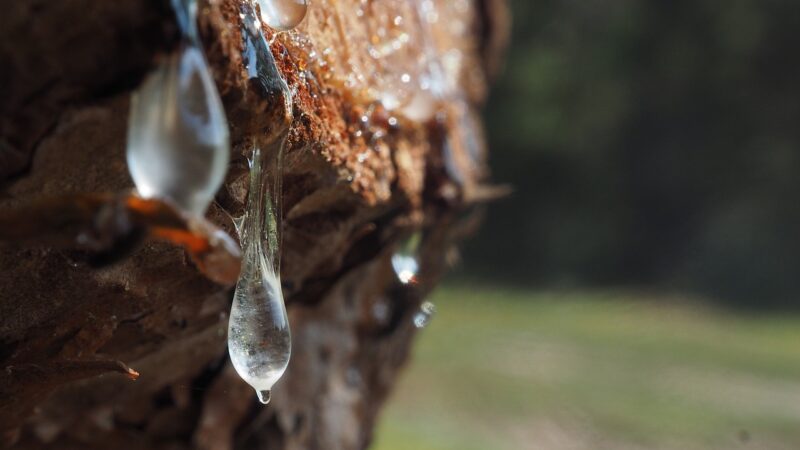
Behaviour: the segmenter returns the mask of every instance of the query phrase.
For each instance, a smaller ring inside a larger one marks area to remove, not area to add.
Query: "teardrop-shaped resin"
[[[228,341],[230,357],[234,367],[243,380],[253,387],[259,395],[260,401],[269,400],[262,393],[270,391],[275,383],[283,374],[289,362],[291,351],[291,338],[289,324],[284,304],[279,280],[259,250],[252,247],[246,251],[243,269],[237,284],[229,320]]]
[[[292,29],[301,23],[306,14],[308,7],[308,0],[258,0],[261,12],[261,17],[265,24],[278,31],[287,31]]]
[[[416,283],[419,270],[418,251],[422,237],[421,232],[417,231],[403,241],[391,258],[392,266],[399,281],[404,284],[412,284]]]
[[[198,47],[186,43],[149,75],[131,101],[127,150],[128,167],[140,195],[171,200],[183,209],[198,214],[203,214],[223,182],[229,160],[230,147],[228,125],[219,95],[202,52]]]
[[[229,320],[228,344],[231,361],[239,376],[254,388],[260,403],[269,403],[272,388],[287,368],[291,353],[291,334],[280,282],[280,231],[282,175],[282,154],[289,130],[285,130],[267,144],[263,151],[255,143],[250,164],[250,181],[244,217],[234,220],[244,254],[242,268],[235,292]],[[291,92],[281,77],[255,14],[249,4],[243,3],[240,8],[240,16],[243,22],[243,58],[249,77],[257,80],[266,97],[278,96],[282,98],[287,112],[291,112]],[[288,127],[288,121],[270,124],[279,130],[281,126]]]
[[[233,365],[240,377],[254,388],[263,404],[273,386],[286,370],[291,354],[291,334],[279,276],[279,250],[278,223],[279,207],[275,199],[280,191],[280,165],[283,141],[279,140],[264,154],[256,147],[250,162],[250,188],[244,217],[237,224],[244,255],[240,277],[236,287],[229,320],[228,339],[229,354]]]

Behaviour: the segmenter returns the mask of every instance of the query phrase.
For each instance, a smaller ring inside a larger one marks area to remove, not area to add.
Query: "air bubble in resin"
[[[153,72],[149,75],[131,101],[127,149],[128,167],[140,195],[172,200],[180,207],[195,214],[203,214],[224,180],[229,160],[229,132],[227,122],[219,95],[202,52],[197,46],[184,42],[179,50],[172,54]]]
[[[391,256],[391,264],[399,281],[404,284],[412,284],[416,283],[419,270],[418,254],[418,250],[421,240],[421,232],[415,232],[401,244],[397,251]]]
[[[287,31],[293,29],[301,23],[307,13],[308,5],[308,0],[257,0],[260,7],[262,20],[270,27],[279,31]]]
[[[416,312],[413,318],[413,322],[415,327],[420,328],[424,328],[429,324],[436,312],[435,306],[432,302],[426,301],[420,305],[420,309]]]
[[[278,241],[269,238],[271,233],[270,226],[276,222],[277,208],[273,207],[274,203],[268,200],[267,188],[270,184],[266,182],[261,152],[256,148],[251,164],[250,185],[245,216],[238,227],[244,252],[241,274],[235,292],[229,320],[228,339],[229,354],[233,365],[239,376],[256,390],[259,400],[265,404],[269,402],[271,389],[287,368],[291,353],[291,335],[279,277],[279,265],[277,259],[269,261],[268,257],[279,258]],[[265,244],[271,245],[265,252]]]

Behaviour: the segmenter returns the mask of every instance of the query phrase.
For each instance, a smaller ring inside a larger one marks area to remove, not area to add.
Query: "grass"
[[[800,315],[740,315],[683,301],[643,300],[634,294],[596,293],[553,294],[462,285],[443,287],[431,297],[439,312],[417,340],[413,364],[406,370],[381,420],[373,450],[578,449],[800,449]]]

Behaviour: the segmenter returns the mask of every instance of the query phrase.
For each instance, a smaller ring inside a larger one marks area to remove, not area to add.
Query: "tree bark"
[[[447,264],[445,256],[472,224],[474,206],[493,193],[481,186],[486,177],[485,154],[475,112],[484,100],[488,75],[494,71],[507,29],[502,1],[434,1],[440,17],[426,45],[443,58],[450,50],[452,90],[436,103],[438,114],[420,121],[387,111],[359,90],[375,83],[370,79],[348,83],[348,75],[393,74],[393,69],[369,57],[371,9],[358,16],[360,0],[317,0],[298,31],[274,36],[270,47],[293,93],[293,115],[284,165],[283,252],[282,276],[292,330],[292,360],[268,407],[258,404],[250,387],[238,378],[227,360],[225,340],[232,290],[204,279],[182,250],[165,243],[147,242],[119,262],[97,270],[82,251],[39,245],[0,244],[0,426],[5,444],[18,448],[182,448],[357,449],[367,447],[381,406],[407,357],[415,330],[411,319]],[[132,188],[124,157],[129,99],[146,72],[178,42],[175,20],[167,0],[1,1],[0,34],[0,211],[8,211],[38,200],[71,193],[123,192]],[[233,235],[229,215],[242,214],[247,184],[246,159],[253,140],[265,135],[281,111],[250,82],[243,67],[240,0],[218,0],[201,3],[199,22],[203,43],[230,121],[233,154],[229,175],[207,217]],[[397,281],[389,260],[399,241],[418,228],[424,230],[419,283],[405,286]],[[382,9],[390,14],[411,2],[386,2]],[[411,37],[419,35],[418,22],[403,23]],[[369,116],[369,129],[362,129],[361,116]],[[141,375],[131,382],[130,367]]]

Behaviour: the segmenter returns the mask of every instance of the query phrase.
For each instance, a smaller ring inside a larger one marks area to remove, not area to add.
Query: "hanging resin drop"
[[[291,352],[291,335],[279,277],[277,225],[277,208],[275,202],[268,199],[269,194],[260,150],[255,149],[251,163],[251,179],[246,212],[238,227],[244,253],[242,270],[235,292],[229,320],[228,339],[229,354],[233,365],[239,375],[256,390],[259,400],[265,404],[269,402],[271,389],[287,368]],[[278,152],[275,170],[279,174],[280,156]],[[279,181],[272,186],[280,186]]]
[[[257,0],[260,7],[262,20],[270,27],[279,31],[287,31],[292,29],[299,25],[305,17],[308,7],[308,0]]]
[[[245,253],[241,278],[237,284],[229,320],[228,339],[229,352],[232,364],[241,378],[256,390],[259,400],[265,405],[269,400],[272,387],[284,373],[289,362],[291,351],[291,337],[288,319],[282,296],[280,281],[266,262],[263,253],[250,247]]]
[[[242,271],[235,292],[229,320],[228,343],[232,364],[240,377],[255,389],[259,400],[266,405],[270,400],[272,387],[286,370],[291,355],[291,335],[280,283],[280,216],[282,181],[282,155],[289,121],[270,124],[275,134],[263,152],[255,146],[250,164],[250,184],[244,216],[235,221],[244,255]],[[245,2],[240,5],[240,16],[242,20],[243,57],[249,78],[257,81],[265,98],[282,98],[287,115],[291,115],[291,92],[280,74],[261,30],[261,26],[250,4]]]
[[[153,72],[146,79],[131,101],[127,149],[128,167],[140,195],[171,200],[183,209],[196,214],[203,214],[224,180],[229,160],[229,134],[227,122],[219,95],[200,47],[186,40],[175,53],[171,55]]]
[[[419,269],[418,254],[418,249],[421,242],[421,232],[415,232],[402,243],[396,252],[392,255],[391,260],[392,266],[399,281],[404,284],[412,284],[416,283]]]

